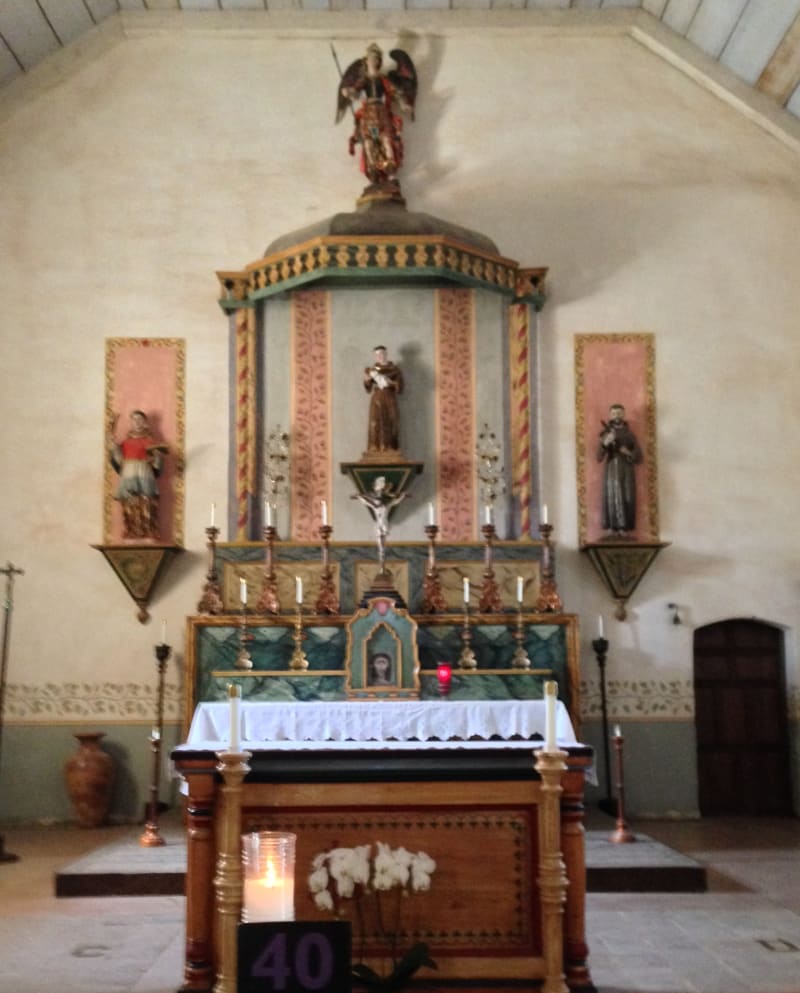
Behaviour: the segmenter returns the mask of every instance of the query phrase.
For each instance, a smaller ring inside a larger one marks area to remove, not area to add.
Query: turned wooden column
[[[184,979],[179,993],[208,993],[214,982],[213,924],[214,893],[212,883],[216,857],[216,851],[213,825],[216,788],[213,763],[198,760],[195,769],[190,762],[182,764],[181,771],[189,788],[186,808],[187,863],[186,874],[186,915]]]
[[[567,877],[561,851],[560,798],[562,791],[561,780],[565,765],[566,752],[546,752],[541,750],[537,753],[535,767],[541,779],[541,801],[538,808],[539,852],[539,869],[538,882],[542,919],[543,954],[545,971],[542,993],[570,993],[565,980],[563,948],[564,942],[564,908],[567,886]]]
[[[241,823],[242,783],[250,768],[247,761],[252,755],[248,752],[218,752],[218,769],[223,778],[218,813],[217,863],[214,878],[215,910],[215,957],[217,972],[212,993],[237,993],[237,931],[241,918],[243,883],[241,851]]]
[[[572,756],[567,759],[567,769],[562,778],[561,811],[561,850],[570,884],[567,889],[564,913],[564,967],[569,990],[595,991],[588,964],[589,949],[586,939],[585,908],[586,902],[586,876],[584,814],[584,802],[585,775],[591,759]]]

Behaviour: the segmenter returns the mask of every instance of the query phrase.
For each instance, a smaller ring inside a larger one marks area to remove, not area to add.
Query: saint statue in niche
[[[408,112],[414,120],[414,106],[417,90],[417,76],[413,62],[407,53],[399,49],[391,50],[390,55],[398,68],[383,72],[383,53],[377,44],[373,43],[368,46],[365,56],[354,61],[342,75],[337,93],[336,124],[347,112],[348,105],[353,111],[354,129],[349,141],[349,153],[355,156],[356,146],[360,146],[360,169],[374,187],[396,187],[396,174],[403,161],[402,118],[398,111]],[[353,109],[353,102],[360,100],[360,105]]]
[[[130,424],[126,436],[120,441],[113,440],[118,414],[114,417],[110,432],[111,442],[109,449],[110,462],[120,478],[115,498],[122,506],[124,529],[123,536],[127,539],[159,539],[158,502],[159,493],[157,481],[163,466],[163,457],[168,451],[168,447],[153,438],[147,415],[141,410],[134,410],[130,415]]]
[[[399,415],[397,397],[403,391],[404,383],[401,369],[388,359],[387,349],[383,344],[373,348],[374,360],[372,365],[364,370],[364,388],[370,395],[368,422],[367,455],[384,453],[396,456],[399,452]]]
[[[635,436],[625,419],[625,407],[621,404],[612,404],[609,409],[609,422],[601,421],[602,426],[597,452],[597,460],[603,462],[602,515],[602,527],[607,530],[610,537],[625,537],[636,528],[636,490],[635,465],[642,462],[643,454]]]

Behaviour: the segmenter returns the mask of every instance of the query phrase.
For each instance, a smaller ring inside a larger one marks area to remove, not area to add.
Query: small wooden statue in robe
[[[163,456],[168,450],[166,445],[156,442],[152,435],[147,416],[142,410],[135,410],[131,413],[129,430],[121,441],[114,440],[112,423],[109,459],[120,478],[115,497],[121,504],[124,524],[123,538],[157,540],[159,536],[158,513],[158,501],[159,493],[157,481],[163,466]]]
[[[385,454],[394,458],[400,454],[399,437],[399,414],[397,397],[403,390],[404,383],[401,369],[388,359],[386,346],[380,345],[374,348],[374,364],[364,370],[364,387],[370,395],[367,448],[367,455]]]

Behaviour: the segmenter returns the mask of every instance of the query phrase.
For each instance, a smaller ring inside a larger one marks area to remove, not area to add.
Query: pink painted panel
[[[642,451],[642,462],[635,469],[637,514],[635,530],[628,535],[633,540],[644,541],[658,539],[657,476],[655,433],[653,338],[648,334],[626,335],[585,335],[576,337],[577,422],[580,544],[600,541],[607,537],[602,525],[603,462],[597,458],[603,423],[609,420],[609,406],[618,403],[625,407],[625,417]]]
[[[443,541],[459,541],[474,540],[476,523],[474,517],[476,498],[474,406],[475,388],[474,302],[472,291],[459,289],[437,290],[436,358],[439,472],[437,483],[441,537]]]
[[[329,295],[326,291],[306,291],[292,294],[292,421],[291,506],[292,536],[295,541],[313,540],[317,535],[320,522],[320,506],[322,500],[330,501],[331,438],[328,414],[330,395],[330,319]],[[302,376],[296,373],[302,367]]]
[[[120,505],[114,497],[119,479],[108,458],[108,448],[112,439],[121,440],[128,431],[130,415],[136,409],[142,410],[147,416],[154,439],[167,445],[169,450],[159,479],[159,541],[171,544],[182,544],[184,517],[183,494],[184,426],[184,385],[185,345],[182,339],[153,339],[115,338],[106,340],[106,434],[104,504],[104,543],[123,543],[123,526]]]

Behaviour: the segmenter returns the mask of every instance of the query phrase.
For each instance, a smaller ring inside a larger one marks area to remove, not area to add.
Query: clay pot
[[[79,743],[78,750],[65,761],[64,770],[67,792],[74,807],[77,821],[80,826],[90,828],[99,827],[105,823],[108,815],[114,778],[114,765],[112,757],[100,747],[100,740],[106,735],[102,732],[81,732],[74,735]]]

